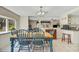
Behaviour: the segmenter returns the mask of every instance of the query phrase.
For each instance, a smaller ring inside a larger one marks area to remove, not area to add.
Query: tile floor
[[[79,52],[79,44],[71,43],[73,44],[67,44],[66,42],[62,42],[61,39],[56,39],[58,40],[53,40],[53,51],[56,52]],[[3,37],[0,37],[0,52],[10,52],[11,49],[10,44],[11,46],[9,38],[5,37],[4,39],[4,35]],[[49,44],[45,44],[44,52],[50,52]],[[43,52],[43,50],[37,49],[39,50],[35,50],[34,52]],[[16,49],[15,47],[15,52],[19,51],[18,50],[18,46]],[[21,52],[27,52],[27,50],[21,50]],[[16,43],[16,45],[17,45],[17,44]]]

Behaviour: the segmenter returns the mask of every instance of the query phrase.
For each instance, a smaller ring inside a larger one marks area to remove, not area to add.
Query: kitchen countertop
[[[60,29],[63,30],[74,31],[79,31],[79,28],[78,30],[68,29]]]
[[[79,43],[79,31],[67,30],[63,29],[61,30],[62,34],[65,33],[66,34],[70,34],[72,43],[77,43],[75,44]]]

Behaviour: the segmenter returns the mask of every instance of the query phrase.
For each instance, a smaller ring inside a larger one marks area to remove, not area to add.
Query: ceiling
[[[43,6],[43,10],[47,11],[48,13],[47,12],[46,16],[58,17],[62,16],[62,15],[67,13],[77,8],[79,8],[78,6]],[[8,9],[21,16],[36,16],[36,12],[40,10],[40,6],[3,6]],[[79,14],[79,13],[78,12],[78,14]]]

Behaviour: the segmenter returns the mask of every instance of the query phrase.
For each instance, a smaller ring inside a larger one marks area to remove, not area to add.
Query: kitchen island
[[[63,34],[67,34],[70,35],[71,42],[73,43],[77,43],[78,45],[79,41],[79,31],[77,30],[67,30],[63,29],[61,30],[62,34],[62,38],[63,36]],[[67,36],[68,35],[64,36],[67,37]]]
[[[55,40],[53,40],[53,49],[54,47],[53,51],[56,52],[79,52],[79,31],[72,30],[60,29],[58,32],[60,31],[60,35],[59,39]],[[65,41],[63,40],[62,42],[63,36],[63,34],[67,34],[65,36]],[[68,40],[68,34],[70,36],[69,39],[72,41],[68,43],[67,39]]]

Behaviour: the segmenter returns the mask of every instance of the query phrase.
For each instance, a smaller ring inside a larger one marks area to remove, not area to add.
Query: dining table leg
[[[50,45],[50,52],[53,52],[53,42],[52,44],[53,40],[54,39],[50,39],[49,41]]]
[[[11,52],[14,52],[14,39],[12,38],[10,38],[11,44]]]

